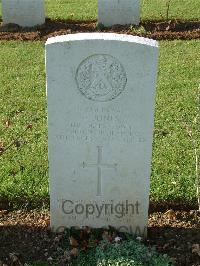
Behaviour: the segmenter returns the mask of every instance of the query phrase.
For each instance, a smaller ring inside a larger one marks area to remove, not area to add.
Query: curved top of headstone
[[[71,41],[71,42],[75,41],[94,40],[102,40],[111,41],[113,40],[118,41],[135,43],[143,45],[153,46],[154,47],[158,47],[158,42],[152,39],[145,38],[136,36],[122,34],[106,33],[79,33],[75,34],[72,34],[64,35],[48,38],[46,45],[58,43],[67,42]]]

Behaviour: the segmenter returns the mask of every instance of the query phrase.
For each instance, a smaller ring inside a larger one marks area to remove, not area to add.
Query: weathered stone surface
[[[138,25],[140,21],[140,0],[98,0],[98,23],[103,25],[107,27],[112,26],[117,24],[122,25],[127,25],[131,24]]]
[[[62,36],[49,39],[46,44],[46,63],[47,81],[49,149],[50,183],[51,209],[51,226],[55,230],[63,226],[86,226],[99,227],[111,225],[123,230],[138,234],[143,234],[147,225],[152,144],[155,90],[158,49],[156,41],[126,35],[93,33],[95,34],[79,34]]]
[[[45,23],[44,1],[45,0],[2,0],[2,16],[4,24],[6,24],[13,23],[23,27],[32,27],[37,25],[41,25]]]

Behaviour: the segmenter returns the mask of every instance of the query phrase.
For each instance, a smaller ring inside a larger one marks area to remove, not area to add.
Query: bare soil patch
[[[30,211],[28,212],[19,210],[14,212],[2,211],[0,213],[0,260],[8,265],[11,260],[9,257],[9,253],[15,254],[20,260],[22,264],[30,260],[34,261],[38,260],[47,261],[51,261],[51,258],[56,259],[59,255],[57,254],[64,254],[65,250],[65,245],[63,235],[52,233],[49,226],[49,212],[44,212]],[[148,240],[144,242],[149,246],[155,246],[158,251],[169,256],[175,265],[188,266],[200,266],[200,213],[197,211],[189,211],[191,212],[169,210],[164,213],[159,212],[149,215]]]
[[[180,20],[160,21],[146,21],[142,22],[138,27],[122,26],[114,26],[110,28],[97,27],[96,21],[70,21],[56,20],[46,19],[46,23],[42,26],[30,29],[31,28],[22,28],[17,25],[13,24],[7,25],[6,26],[1,23],[0,28],[0,40],[12,40],[35,41],[46,41],[50,37],[74,33],[85,32],[109,32],[134,35],[151,38],[157,40],[173,40],[178,39],[183,40],[200,39],[200,21],[184,21]]]

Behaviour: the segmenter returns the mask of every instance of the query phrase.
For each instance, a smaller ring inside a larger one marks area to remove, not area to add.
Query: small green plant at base
[[[165,266],[170,265],[169,260],[169,259],[157,254],[159,253],[152,249],[151,250],[146,247],[142,244],[139,243],[134,240],[127,240],[123,242],[118,244],[114,244],[110,245],[110,244],[105,242],[105,241],[98,247],[96,253],[97,253],[98,261],[100,260],[100,263],[96,264],[99,266],[113,265],[111,266],[118,265],[125,266],[130,265],[134,266],[145,265],[158,265],[162,266],[167,265]]]
[[[100,31],[102,31],[106,29],[106,27],[101,23],[97,23],[96,25],[96,29]]]
[[[64,265],[73,266],[137,266],[167,266],[172,265],[169,258],[165,255],[158,254],[155,248],[146,247],[142,242],[142,238],[136,238],[131,234],[119,232],[114,227],[104,228],[92,228],[86,227],[81,229],[74,227],[65,229],[60,248],[61,252],[55,253],[51,259],[51,265],[60,265],[60,263],[64,263]],[[49,265],[44,261],[35,262],[29,263],[30,266],[44,266]]]
[[[141,35],[146,34],[148,33],[144,27],[145,26],[139,25],[140,26],[131,25],[130,28],[131,33],[133,34],[137,34]]]
[[[172,265],[169,258],[158,254],[154,249],[150,249],[142,244],[133,239],[129,239],[118,243],[111,243],[106,240],[101,241],[98,247],[86,253],[82,253],[73,261],[72,265],[77,266],[77,265],[82,266],[86,265],[89,266],[119,266],[117,265],[124,266],[129,266],[127,265],[134,266],[165,266]]]

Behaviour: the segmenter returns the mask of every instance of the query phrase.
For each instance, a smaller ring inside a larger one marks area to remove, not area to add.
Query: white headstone
[[[32,27],[37,25],[41,25],[45,23],[44,1],[45,0],[2,0],[2,13],[3,23],[6,24],[13,23],[23,27]]]
[[[118,24],[121,25],[127,25],[131,24],[138,25],[140,21],[140,0],[98,0],[98,24],[101,24],[107,27]]]
[[[127,231],[138,234],[143,234],[147,225],[149,198],[150,172],[152,145],[152,139],[154,115],[154,106],[158,49],[156,41],[137,37],[107,33],[100,33],[86,34],[82,33],[51,38],[46,42],[46,64],[48,108],[48,122],[51,214],[51,226],[55,230],[63,226],[84,226],[101,227],[111,225],[123,231]]]

